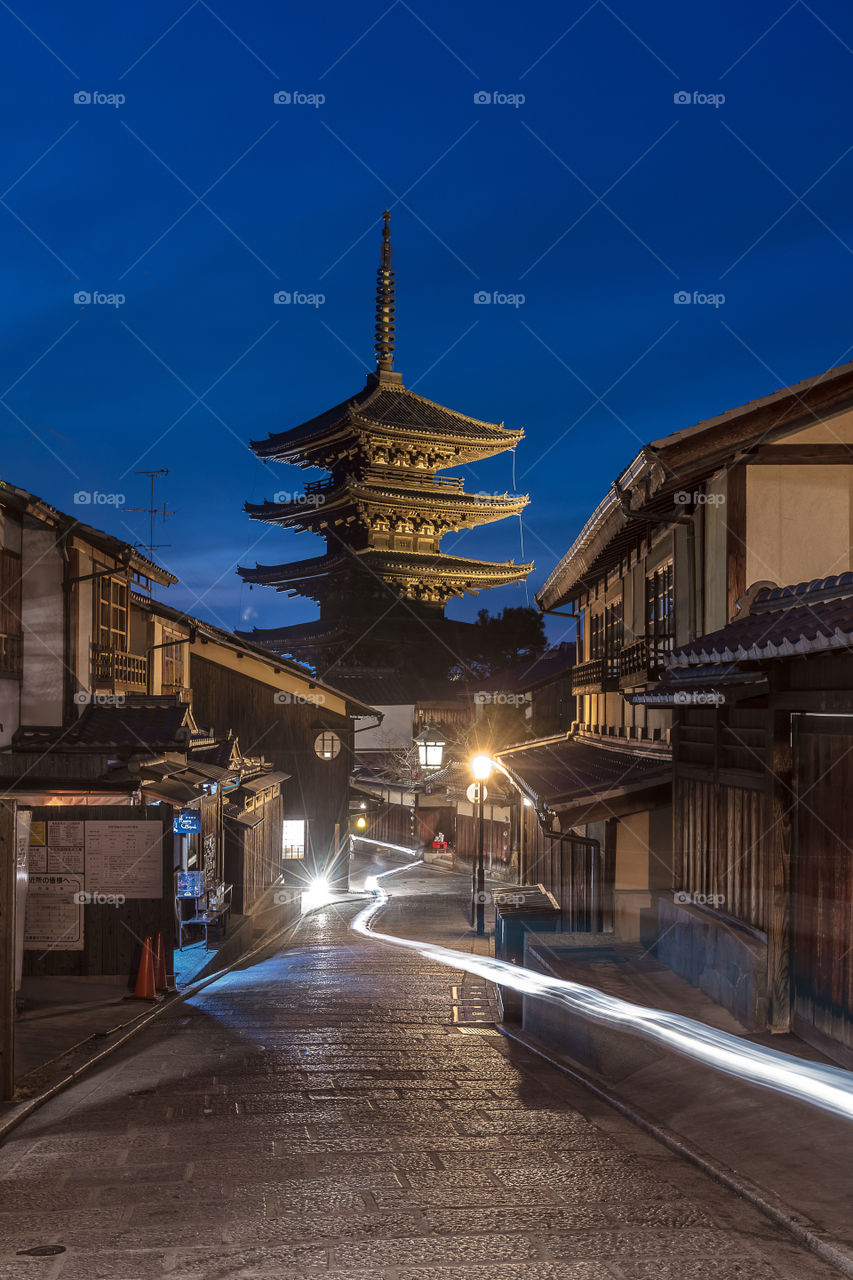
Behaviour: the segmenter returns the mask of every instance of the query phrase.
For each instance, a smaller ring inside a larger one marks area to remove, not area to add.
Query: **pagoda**
[[[250,444],[260,459],[326,470],[329,478],[308,484],[292,501],[245,504],[251,519],[324,536],[327,548],[322,555],[287,564],[238,569],[244,581],[316,600],[321,610],[317,621],[242,634],[264,647],[307,663],[321,673],[330,669],[409,668],[414,663],[446,665],[447,653],[458,650],[459,634],[467,626],[443,618],[448,600],[525,579],[534,565],[469,559],[440,551],[441,537],[521,512],[529,500],[526,495],[465,493],[462,479],[439,473],[514,449],[525,433],[469,417],[424,398],[404,387],[401,374],[393,369],[395,338],[395,282],[390,235],[390,213],[385,213],[377,281],[375,344],[377,365],[358,394],[296,427]]]

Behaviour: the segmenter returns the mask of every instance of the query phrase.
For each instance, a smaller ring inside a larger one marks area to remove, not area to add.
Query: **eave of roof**
[[[774,440],[819,421],[821,408],[834,414],[853,402],[853,362],[837,367],[656,440],[641,449],[589,517],[574,542],[535,595],[542,609],[551,609],[579,594],[602,554],[629,523],[616,488],[622,491],[632,512],[653,511],[670,492],[705,480],[736,454],[747,456],[750,429],[762,442]]]

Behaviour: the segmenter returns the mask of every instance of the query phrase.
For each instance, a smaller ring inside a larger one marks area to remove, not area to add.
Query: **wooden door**
[[[811,1028],[853,1049],[853,717],[827,717],[802,715],[794,717],[794,790],[796,798],[791,921],[791,966],[795,1029],[806,1036]]]

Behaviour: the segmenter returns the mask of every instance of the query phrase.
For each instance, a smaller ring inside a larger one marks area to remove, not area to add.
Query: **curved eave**
[[[284,526],[295,523],[307,526],[324,523],[324,513],[341,511],[361,503],[382,508],[410,508],[421,511],[452,513],[462,517],[478,514],[477,523],[488,523],[520,512],[530,503],[529,495],[503,495],[499,497],[437,489],[376,489],[365,486],[350,485],[318,496],[324,499],[319,503],[308,502],[244,504],[244,509],[251,519]]]
[[[272,586],[279,590],[296,590],[300,584],[316,583],[349,566],[353,560],[380,578],[455,581],[465,580],[465,590],[484,589],[490,585],[506,584],[524,580],[534,568],[534,563],[492,562],[436,554],[402,553],[373,549],[368,549],[352,556],[321,557],[310,560],[275,566],[238,567],[238,572],[245,581],[255,584]]]

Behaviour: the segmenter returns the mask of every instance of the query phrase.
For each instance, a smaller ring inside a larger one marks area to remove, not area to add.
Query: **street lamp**
[[[474,904],[476,903],[476,933],[480,936],[485,934],[484,843],[484,804],[486,793],[485,783],[492,773],[493,763],[489,756],[483,753],[475,755],[471,761],[471,768],[475,781],[474,786],[477,821],[477,857],[476,866],[472,874],[472,926],[475,918]]]
[[[436,725],[431,720],[413,742],[417,745],[420,767],[427,772],[435,772],[442,767],[444,750],[447,740]]]

